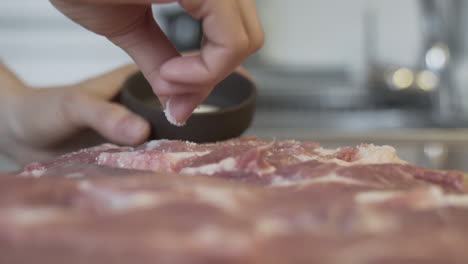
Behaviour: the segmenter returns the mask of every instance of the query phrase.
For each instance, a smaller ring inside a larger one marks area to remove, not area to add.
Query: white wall
[[[103,38],[83,29],[67,19],[52,7],[48,0],[23,0],[19,1],[0,1],[0,58],[16,71],[28,82],[35,85],[42,85],[59,84],[76,81],[113,68],[131,61],[126,54]]]
[[[365,56],[369,48],[366,41],[366,28],[373,25],[366,20],[366,15],[369,8],[374,8],[377,19],[375,41],[380,60],[391,63],[412,64],[417,60],[421,42],[421,32],[419,26],[420,16],[416,0],[257,0],[262,19],[266,30],[267,41],[260,58],[271,64],[285,65],[289,68],[296,66],[322,69],[340,67],[346,67],[359,78],[366,69]],[[73,82],[117,67],[130,61],[127,55],[103,38],[88,32],[67,19],[54,9],[47,0],[2,0],[0,4],[0,57],[25,79],[30,84],[43,86]],[[463,71],[459,76],[468,76],[468,63]],[[466,43],[468,43],[468,26],[464,29]],[[464,83],[468,82],[468,77],[461,78]]]
[[[357,74],[365,70],[366,39],[366,11],[372,5],[379,14],[376,39],[379,53],[384,61],[408,64],[413,63],[418,52],[420,37],[418,9],[414,0],[257,0],[258,5],[267,35],[267,42],[261,54],[264,61],[274,64],[308,66],[312,68],[346,67]],[[130,61],[124,53],[102,38],[86,31],[65,18],[51,6],[47,0],[23,0],[19,1],[0,1],[0,57],[9,64],[30,83],[43,85],[75,81],[87,76],[110,69]]]
[[[354,73],[360,75],[366,68],[366,57],[371,47],[366,38],[374,41],[378,60],[388,63],[411,65],[417,61],[420,50],[421,36],[419,7],[416,0],[295,0],[291,1],[273,0],[258,0],[260,13],[267,33],[265,47],[262,52],[262,58],[269,63],[281,65],[291,65],[314,68],[322,68],[345,67]]]

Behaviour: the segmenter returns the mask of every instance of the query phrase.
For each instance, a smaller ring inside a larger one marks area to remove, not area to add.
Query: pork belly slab
[[[163,140],[149,142],[136,148],[107,144],[65,155],[46,162],[28,164],[20,174],[0,176],[0,263],[78,264],[111,263],[279,263],[468,263],[468,197],[466,179],[463,173],[452,171],[434,171],[412,165],[401,160],[391,146],[364,145],[327,150],[315,142],[283,141],[269,141],[256,138],[239,138],[223,142],[208,144]]]

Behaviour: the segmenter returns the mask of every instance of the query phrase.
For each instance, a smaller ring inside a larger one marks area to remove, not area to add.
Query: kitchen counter
[[[273,131],[272,128],[260,128],[252,127],[246,133],[246,135],[280,139],[285,139],[310,140],[326,142],[340,142],[355,141],[390,144],[393,142],[413,144],[432,142],[457,145],[464,144],[468,145],[468,129],[410,129],[406,128],[398,129],[391,129],[379,131],[356,132],[321,129],[308,129],[276,128]]]
[[[319,142],[326,147],[334,148],[342,146],[354,146],[363,143],[371,143],[379,145],[391,145],[395,147],[402,158],[412,163],[422,166],[440,169],[455,169],[468,171],[468,126],[439,126],[428,115],[421,111],[389,110],[360,110],[338,111],[311,111],[275,110],[259,108],[252,125],[244,135],[251,136],[258,136],[266,138],[307,140],[311,140]],[[0,171],[19,169],[14,164],[0,156]]]
[[[19,169],[19,166],[18,166],[13,162],[6,157],[2,155],[0,155],[0,172],[2,172],[15,171]]]

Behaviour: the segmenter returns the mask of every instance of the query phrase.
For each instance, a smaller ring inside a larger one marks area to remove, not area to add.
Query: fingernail
[[[168,96],[159,96],[159,100],[164,110],[165,108],[166,110],[167,104],[167,102],[169,98]]]
[[[202,95],[194,94],[188,95],[182,95],[174,96],[170,97],[167,103],[167,107],[165,111],[168,121],[172,124],[178,126],[183,126],[192,114],[196,107],[198,107],[202,101],[204,97]]]
[[[184,122],[180,122],[173,116],[174,106],[172,102],[174,97],[169,97],[166,102],[166,106],[164,111],[166,118],[168,121],[170,123],[175,126],[176,126],[180,127],[185,125],[185,120]]]
[[[147,122],[142,119],[138,117],[133,116],[129,118],[124,122],[124,135],[126,136],[126,140],[133,141],[137,141],[142,140],[144,136],[148,133],[148,126]]]

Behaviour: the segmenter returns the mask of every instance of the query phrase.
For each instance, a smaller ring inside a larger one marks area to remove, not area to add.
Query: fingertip
[[[181,127],[185,125],[185,121],[183,122],[179,122],[174,116],[172,112],[173,111],[173,107],[171,105],[171,99],[170,97],[167,101],[166,106],[164,109],[164,113],[166,118],[169,123],[175,126]]]
[[[126,118],[124,122],[122,122],[119,128],[121,137],[119,141],[124,144],[129,145],[137,145],[143,142],[148,139],[150,132],[150,126],[148,122],[142,118],[133,114]]]
[[[187,121],[193,113],[194,110],[200,105],[204,98],[204,96],[198,94],[194,95],[190,94],[188,95],[184,95],[174,96],[169,99],[167,103],[167,107],[165,112],[169,122],[174,125],[179,126],[183,126]]]

